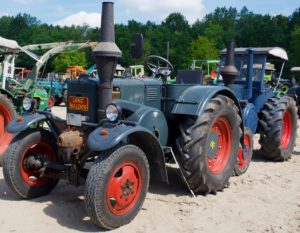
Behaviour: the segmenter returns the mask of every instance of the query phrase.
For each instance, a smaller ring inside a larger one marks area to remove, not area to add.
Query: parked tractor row
[[[68,81],[68,99],[66,121],[49,112],[37,110],[33,100],[26,114],[16,117],[9,123],[7,131],[15,136],[4,155],[3,170],[5,181],[11,190],[22,198],[29,199],[39,197],[50,193],[61,178],[76,186],[84,184],[85,205],[87,213],[95,224],[102,228],[113,229],[128,223],[133,220],[141,208],[147,194],[150,180],[168,182],[166,159],[170,157],[177,161],[190,189],[197,194],[214,194],[225,188],[234,172],[238,175],[245,173],[251,160],[253,145],[253,134],[260,133],[261,152],[268,158],[275,161],[284,161],[290,159],[295,144],[297,123],[297,111],[294,99],[288,96],[276,97],[271,87],[266,86],[264,82],[265,63],[267,59],[280,57],[280,51],[252,49],[236,49],[233,42],[229,43],[228,48],[222,52],[221,60],[223,64],[220,74],[222,78],[214,86],[188,83],[188,76],[177,77],[176,84],[168,84],[167,79],[172,71],[172,64],[167,60],[157,56],[147,57],[147,65],[154,75],[150,78],[114,78],[117,62],[122,53],[115,43],[113,2],[104,2],[102,9],[101,32],[100,43],[92,50],[100,79],[91,79],[86,75],[82,75],[77,79]],[[139,34],[135,34],[132,43],[132,56],[136,58],[141,56],[143,51],[143,37]],[[260,73],[255,73],[253,68],[256,63],[262,66]],[[245,73],[239,71],[246,67]]]

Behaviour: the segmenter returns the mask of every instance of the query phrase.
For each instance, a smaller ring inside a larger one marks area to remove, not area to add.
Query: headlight
[[[32,100],[30,98],[26,97],[23,99],[23,101],[22,106],[23,104],[23,108],[25,111],[29,111],[32,107]]]
[[[106,111],[106,118],[111,122],[115,122],[119,120],[121,116],[121,112],[122,112],[120,107],[118,105],[114,104],[110,104],[108,105],[107,105],[106,109],[105,113]]]

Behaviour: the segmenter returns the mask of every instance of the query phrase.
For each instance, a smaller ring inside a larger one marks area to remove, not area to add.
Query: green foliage
[[[291,58],[292,66],[300,66],[300,27],[297,27],[291,34]]]
[[[182,68],[186,68],[186,63],[193,59],[210,59],[218,57],[218,50],[223,49],[227,41],[234,39],[239,47],[247,47],[280,46],[286,49],[290,55],[290,63],[294,65],[300,65],[299,29],[300,27],[300,8],[296,9],[290,17],[279,15],[275,16],[256,14],[250,11],[245,7],[239,11],[235,8],[217,7],[214,12],[208,14],[201,20],[197,20],[194,24],[190,25],[183,14],[177,12],[170,14],[160,25],[149,21],[144,24],[131,19],[127,24],[118,24],[115,26],[116,36],[116,43],[122,51],[123,55],[119,62],[124,66],[142,64],[144,59],[133,59],[130,55],[130,46],[132,34],[138,32],[144,34],[145,56],[152,54],[167,57],[167,44],[169,44],[169,59],[176,69]],[[61,27],[52,25],[42,24],[38,19],[27,14],[19,14],[15,16],[2,16],[0,19],[0,36],[10,39],[16,40],[21,45],[40,43],[47,43],[59,41],[68,41],[83,42],[88,40],[93,41],[99,41],[99,28],[90,28],[86,25],[82,26]],[[94,61],[91,50],[86,50],[83,52],[64,53],[55,58],[53,65],[47,64],[47,71],[53,69],[57,72],[64,72],[67,65],[83,65],[86,69],[93,65]],[[26,66],[32,63],[23,58],[18,58],[18,65],[22,66]]]
[[[217,59],[218,57],[218,50],[216,47],[214,40],[211,40],[206,37],[202,36],[198,36],[198,38],[197,39],[192,41],[188,49],[188,55],[187,59],[185,63],[188,65],[190,65],[191,61],[194,60],[210,60]]]
[[[72,51],[74,52],[63,53],[58,55],[53,61],[54,67],[55,67],[54,71],[57,73],[61,73],[66,71],[66,67],[69,66],[83,66],[84,68],[88,68],[87,66],[87,62],[85,52],[79,51]]]

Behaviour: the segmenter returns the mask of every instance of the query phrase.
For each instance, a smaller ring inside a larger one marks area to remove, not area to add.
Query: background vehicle
[[[225,188],[235,169],[241,173],[246,170],[251,157],[252,136],[245,127],[243,116],[254,119],[251,114],[246,114],[245,108],[252,108],[246,100],[251,99],[252,89],[247,89],[243,92],[246,83],[232,84],[238,72],[234,66],[234,44],[230,43],[224,68],[222,69],[223,85],[217,86],[209,86],[189,84],[169,84],[165,83],[172,70],[170,61],[157,56],[147,57],[147,66],[154,74],[154,78],[113,78],[121,52],[115,43],[113,20],[113,3],[104,2],[103,7],[101,25],[101,41],[93,51],[100,80],[91,79],[86,75],[81,75],[78,79],[69,81],[68,88],[67,121],[63,120],[45,111],[35,111],[14,119],[8,126],[9,133],[18,133],[5,153],[3,170],[6,183],[15,193],[23,198],[33,198],[48,194],[55,186],[59,179],[65,179],[73,185],[85,184],[85,204],[87,213],[95,224],[106,229],[113,229],[128,223],[136,216],[142,206],[146,196],[150,180],[168,182],[165,158],[171,155],[178,161],[188,185],[193,192],[201,194],[215,193]],[[296,123],[294,117],[295,113],[294,101],[286,96],[278,102],[272,98],[272,92],[263,92],[259,90],[254,99],[260,98],[262,113],[272,110],[277,120],[273,126],[276,130],[270,140],[276,140],[276,151],[268,151],[269,157],[275,160],[284,160],[289,158],[294,145]],[[133,38],[133,57],[141,57],[143,40],[141,35],[136,34]],[[252,78],[253,57],[250,52],[247,59],[249,70],[247,77]],[[31,129],[30,124],[48,124],[49,130],[38,128]],[[242,158],[244,162],[243,166],[238,163],[238,158]],[[247,79],[246,85],[252,85],[252,79]],[[268,102],[269,109],[264,108],[264,102]],[[239,106],[244,103],[244,112]],[[267,149],[263,141],[263,151]],[[275,111],[272,102],[276,102]]]
[[[300,67],[292,67],[291,70],[291,79],[295,81],[294,82],[295,84],[287,91],[287,95],[288,95],[295,99],[298,109],[298,115],[300,118],[300,88],[299,84],[300,76]]]
[[[24,104],[26,105],[29,110],[31,106],[31,100],[35,100],[35,104],[38,110],[45,110],[53,106],[56,101],[53,96],[51,83],[38,83],[40,69],[51,57],[63,51],[69,51],[90,46],[96,44],[92,42],[75,44],[71,42],[66,42],[32,45],[25,46],[24,48],[20,47],[15,41],[12,41],[1,38],[0,42],[2,46],[11,46],[2,52],[5,53],[2,65],[2,73],[0,77],[1,82],[0,95],[0,141],[0,157],[7,147],[12,138],[11,134],[7,133],[6,129],[9,121],[17,114],[25,113]],[[27,54],[37,61],[35,65],[27,76],[20,80],[15,79],[15,57],[20,51],[26,51]],[[43,49],[47,49],[49,50],[40,57],[38,57],[26,49],[38,50]]]

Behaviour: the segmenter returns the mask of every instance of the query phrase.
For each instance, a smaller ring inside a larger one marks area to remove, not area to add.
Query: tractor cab
[[[284,49],[277,47],[271,48],[236,48],[234,62],[236,67],[238,71],[238,75],[232,84],[231,88],[240,100],[248,100],[253,103],[254,103],[257,108],[257,112],[261,109],[264,102],[263,99],[271,97],[278,87],[279,83],[285,63],[288,59],[287,53]],[[226,49],[221,51],[221,68],[224,64],[226,53]],[[222,76],[220,72],[219,73],[218,80],[222,80]]]

